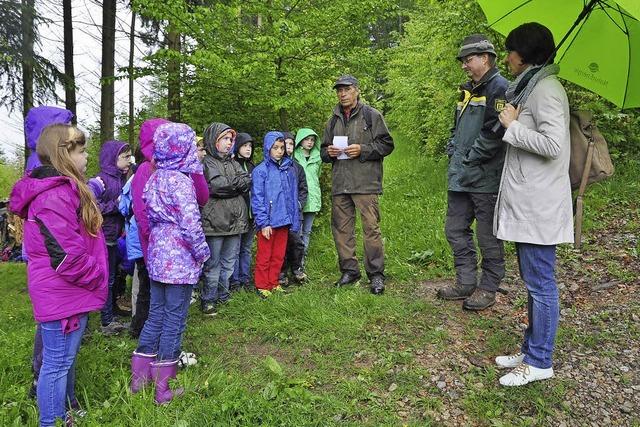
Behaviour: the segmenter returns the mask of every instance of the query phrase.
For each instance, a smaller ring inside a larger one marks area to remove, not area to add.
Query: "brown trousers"
[[[340,271],[344,273],[348,272],[356,273],[360,271],[356,254],[356,237],[355,233],[356,209],[360,213],[363,231],[365,258],[365,270],[369,278],[378,275],[384,276],[384,248],[379,224],[380,220],[380,212],[377,194],[342,194],[332,196],[332,232],[338,254]]]

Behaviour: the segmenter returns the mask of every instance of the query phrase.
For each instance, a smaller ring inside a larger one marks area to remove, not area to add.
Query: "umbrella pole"
[[[550,57],[553,57],[571,34],[576,27],[588,16],[595,7],[595,5],[601,0],[590,0],[588,4],[584,6],[584,7],[580,14],[572,26],[561,40],[557,45],[553,53]],[[547,59],[547,63],[549,62]]]

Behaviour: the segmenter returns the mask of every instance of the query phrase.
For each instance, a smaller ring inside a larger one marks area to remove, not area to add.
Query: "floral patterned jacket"
[[[175,123],[168,123],[158,127],[154,135],[154,158],[157,169],[145,186],[143,197],[146,204],[150,227],[149,250],[147,264],[150,278],[156,281],[169,284],[196,284],[200,275],[203,263],[209,258],[210,254],[202,228],[200,214],[193,182],[188,174],[193,173],[202,173],[202,166],[196,155],[195,132],[187,125]]]

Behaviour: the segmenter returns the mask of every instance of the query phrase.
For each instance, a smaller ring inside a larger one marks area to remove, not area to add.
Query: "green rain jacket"
[[[308,194],[307,201],[302,212],[319,212],[321,207],[321,195],[320,178],[322,161],[320,154],[320,141],[316,132],[309,128],[302,128],[296,133],[294,157],[295,161],[301,165],[305,172],[308,189]],[[303,149],[300,144],[307,136],[315,136],[315,143],[313,147],[310,151],[310,157],[305,157]]]

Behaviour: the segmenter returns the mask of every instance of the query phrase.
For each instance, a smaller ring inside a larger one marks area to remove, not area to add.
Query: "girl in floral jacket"
[[[167,381],[176,377],[182,339],[193,286],[198,282],[203,263],[209,258],[210,254],[201,225],[201,220],[193,181],[189,178],[189,173],[202,173],[202,164],[198,161],[194,131],[185,124],[167,123],[158,127],[154,135],[154,157],[156,170],[145,186],[143,197],[146,205],[150,228],[147,266],[151,283],[151,298],[149,315],[141,333],[138,346],[131,359],[132,375],[131,391],[135,393],[152,379],[155,383],[155,400],[157,404],[168,403],[175,395],[183,393],[181,389],[172,392]]]

